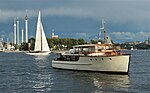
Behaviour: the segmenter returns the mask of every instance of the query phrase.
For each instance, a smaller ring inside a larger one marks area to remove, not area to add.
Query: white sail
[[[43,27],[41,19],[41,15],[39,10],[38,22],[37,23],[36,37],[36,38],[34,51],[50,51],[49,48],[46,38]]]
[[[42,24],[41,23],[42,35],[42,51],[50,51],[49,48],[48,44],[44,31]]]

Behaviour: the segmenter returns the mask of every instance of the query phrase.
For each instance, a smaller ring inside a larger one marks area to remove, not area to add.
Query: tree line
[[[81,37],[80,39],[66,38],[47,38],[47,41],[50,49],[53,50],[57,50],[62,49],[60,50],[64,49],[62,50],[67,50],[71,48],[73,47],[71,46],[86,44],[88,43],[83,39]],[[35,40],[35,38],[30,38],[28,43],[24,43],[26,42],[22,43],[19,47],[19,50],[23,50],[26,51],[30,50],[34,50]],[[16,48],[18,47],[16,46],[15,46]]]
[[[72,46],[78,45],[89,44],[89,43],[93,44],[97,44],[99,42],[105,43],[101,40],[90,40],[90,42],[86,42],[84,39],[80,38],[81,39],[66,38],[47,38],[47,40],[50,50],[67,50],[71,48],[72,48]],[[23,42],[25,43],[23,43],[19,46],[16,46],[15,44],[15,48],[21,50],[25,51],[34,50],[35,40],[35,38],[30,38],[28,43]],[[140,44],[135,45],[123,44],[116,44],[114,45],[120,46],[121,49],[131,49],[132,46],[134,49],[150,49],[150,45],[148,44],[142,43]]]

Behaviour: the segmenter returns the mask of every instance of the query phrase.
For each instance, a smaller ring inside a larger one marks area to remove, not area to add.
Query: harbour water
[[[52,69],[51,64],[51,60],[55,58],[58,55],[52,54],[48,56],[33,56],[27,55],[24,53],[0,53],[0,93],[142,93],[149,93],[150,91],[150,50],[134,50],[132,51],[124,51],[132,54],[132,58],[131,59],[129,75],[121,75],[107,74],[96,72],[73,71],[66,70]]]

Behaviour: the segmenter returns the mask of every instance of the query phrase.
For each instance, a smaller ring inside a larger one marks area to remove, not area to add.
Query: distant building
[[[147,40],[145,40],[146,45],[147,44],[150,44],[150,39],[149,36]]]
[[[8,44],[7,47],[7,49],[5,50],[10,51],[14,51],[15,49],[16,48],[12,45]]]
[[[137,41],[133,42],[124,42],[126,43],[124,44],[135,45],[142,43],[143,42]]]
[[[58,38],[58,35],[55,35],[54,32],[54,28],[52,31],[52,38]]]
[[[135,41],[134,44],[135,45],[142,43],[143,42],[138,41]]]

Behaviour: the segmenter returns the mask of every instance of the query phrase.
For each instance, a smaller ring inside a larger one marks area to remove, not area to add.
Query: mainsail
[[[49,48],[46,38],[43,27],[41,19],[41,14],[39,10],[38,20],[37,24],[36,37],[35,46],[34,51],[50,51]]]

